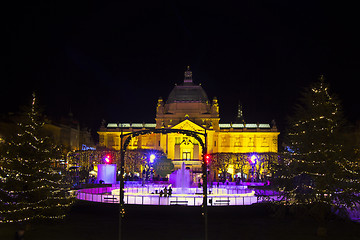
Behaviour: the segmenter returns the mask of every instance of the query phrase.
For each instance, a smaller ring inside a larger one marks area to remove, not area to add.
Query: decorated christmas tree
[[[356,203],[360,203],[360,184],[359,157],[352,140],[348,125],[344,119],[339,101],[329,93],[329,86],[325,81],[322,75],[319,80],[303,92],[303,96],[296,108],[294,114],[289,120],[289,127],[286,135],[286,149],[279,163],[275,168],[275,178],[273,182],[278,185],[283,201],[291,205],[314,206],[322,206],[319,208],[336,209],[348,209],[354,207]]]
[[[24,111],[17,124],[18,131],[16,135],[8,139],[1,145],[0,170],[0,223],[30,221],[42,219],[59,219],[64,218],[66,210],[71,204],[73,200],[68,194],[66,189],[67,185],[63,181],[63,175],[53,168],[55,160],[61,158],[62,154],[60,149],[52,143],[50,139],[42,134],[42,128],[44,124],[41,114],[38,108],[37,100],[34,93],[31,105]]]

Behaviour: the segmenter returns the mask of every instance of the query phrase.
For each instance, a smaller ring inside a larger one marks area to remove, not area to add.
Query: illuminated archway
[[[125,211],[124,206],[124,158],[126,150],[129,145],[132,138],[137,136],[155,133],[160,133],[164,134],[173,133],[183,134],[188,136],[193,137],[199,142],[202,147],[202,159],[203,181],[203,202],[202,207],[205,220],[205,231],[207,234],[207,163],[205,157],[207,154],[207,137],[206,128],[204,133],[189,130],[177,129],[167,129],[161,128],[163,129],[148,129],[120,135],[120,192],[120,219],[119,226],[121,230],[121,219],[124,215]],[[202,139],[201,136],[203,136],[205,140],[205,143]],[[125,141],[122,140],[126,137]]]

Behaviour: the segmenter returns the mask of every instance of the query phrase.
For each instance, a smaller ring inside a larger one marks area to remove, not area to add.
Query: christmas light
[[[356,162],[358,160],[355,154],[355,148],[351,145],[351,141],[344,141],[347,137],[342,128],[344,122],[340,106],[336,101],[336,99],[330,96],[327,85],[322,77],[320,82],[314,84],[309,90],[305,91],[296,113],[290,120],[290,125],[287,137],[287,151],[282,154],[279,163],[274,163],[274,176],[273,183],[277,186],[282,198],[280,201],[284,204],[296,205],[314,203],[322,203],[333,206],[350,206],[360,202],[360,171],[359,166]]]
[[[36,101],[34,96],[30,109],[26,112],[18,125],[20,130],[12,139],[5,139],[2,148],[0,159],[0,216],[0,223],[5,223],[29,221],[40,218],[53,219],[60,219],[64,218],[64,210],[72,204],[73,200],[67,193],[68,189],[67,185],[63,182],[63,176],[53,170],[52,165],[55,161],[61,157],[61,152],[58,146],[53,145],[48,137],[42,137],[41,128],[45,125],[41,120],[41,115],[37,110]]]

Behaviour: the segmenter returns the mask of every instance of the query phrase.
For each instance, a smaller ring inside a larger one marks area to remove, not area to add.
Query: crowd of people
[[[167,187],[163,187],[165,188],[159,192],[160,197],[164,196],[165,197],[171,197],[172,193],[172,190],[171,185],[168,190]]]

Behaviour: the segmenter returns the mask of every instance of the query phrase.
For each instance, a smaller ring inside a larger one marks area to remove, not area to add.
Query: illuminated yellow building
[[[207,147],[209,153],[258,153],[277,152],[278,148],[278,132],[275,125],[265,124],[246,124],[242,121],[239,123],[220,123],[219,109],[219,105],[216,98],[209,102],[207,95],[201,86],[193,83],[192,78],[192,73],[188,67],[185,73],[184,82],[180,85],[176,85],[165,102],[162,98],[158,98],[155,123],[122,123],[124,124],[109,123],[98,131],[100,146],[120,150],[120,143],[121,125],[122,125],[123,134],[146,129],[158,128],[181,129],[194,131],[207,133]],[[182,162],[185,161],[186,165],[195,172],[201,172],[201,165],[202,151],[201,146],[194,138],[175,133],[165,134],[156,133],[154,134],[143,135],[132,139],[128,149],[155,149],[162,150],[173,162],[176,168],[180,168]],[[238,117],[242,115],[240,108]]]

